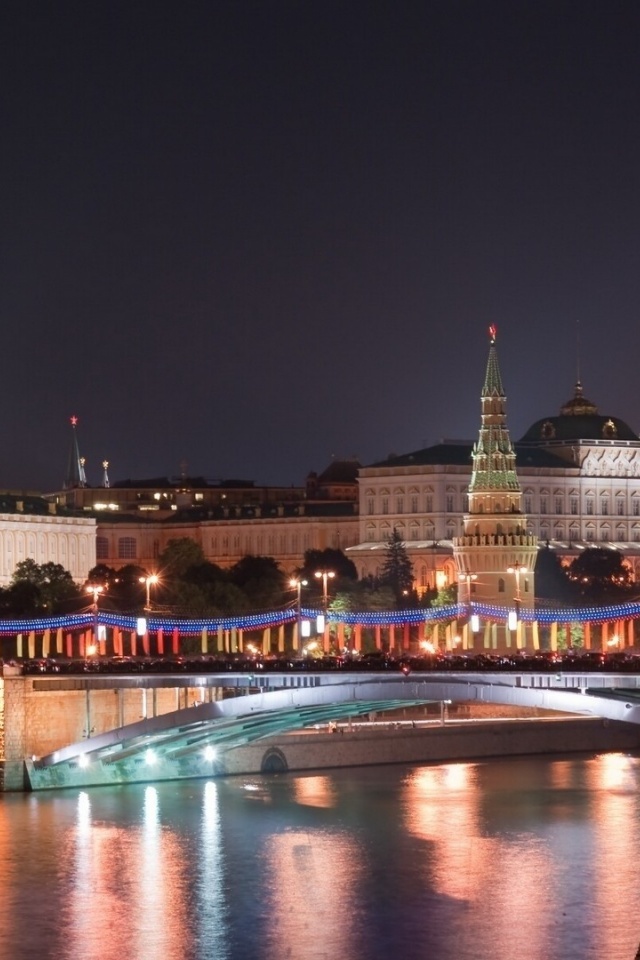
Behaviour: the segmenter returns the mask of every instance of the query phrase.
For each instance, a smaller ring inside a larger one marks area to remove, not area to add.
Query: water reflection
[[[409,768],[369,768],[318,775],[192,782],[3,798],[0,805],[0,960],[120,960],[231,960],[257,957],[266,960],[390,960],[548,960],[632,960],[640,941],[640,928],[635,920],[640,898],[640,867],[635,853],[640,839],[639,760],[633,757],[611,755],[586,759],[547,760],[543,758]]]

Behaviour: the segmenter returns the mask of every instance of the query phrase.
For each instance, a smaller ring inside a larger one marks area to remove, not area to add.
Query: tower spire
[[[64,489],[72,489],[87,486],[85,468],[85,458],[80,456],[77,432],[78,417],[74,415],[70,417],[70,422],[72,429],[72,438]]]
[[[460,583],[469,591],[472,578],[479,601],[506,606],[515,605],[517,611],[520,605],[532,606],[534,597],[533,574],[537,553],[537,538],[527,532],[527,520],[521,509],[522,494],[516,471],[516,457],[507,427],[506,400],[501,378],[496,347],[497,331],[493,325],[489,330],[490,344],[481,399],[481,423],[478,438],[472,449],[472,475],[468,490],[468,511],[463,518],[464,534],[453,539],[453,550]],[[471,603],[471,597],[460,587],[460,602]],[[511,638],[507,631],[504,643],[510,646]],[[528,576],[521,581],[520,572]]]

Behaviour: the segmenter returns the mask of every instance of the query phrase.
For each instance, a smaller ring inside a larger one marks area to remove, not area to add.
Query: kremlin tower
[[[478,438],[472,449],[472,474],[468,492],[468,511],[463,518],[464,535],[453,539],[454,558],[459,582],[459,603],[471,605],[472,601],[504,607],[517,614],[520,607],[534,607],[534,571],[537,554],[537,537],[527,532],[527,519],[521,508],[521,490],[515,467],[516,457],[506,424],[506,400],[499,370],[496,346],[496,327],[489,328],[490,344],[485,378],[481,398],[481,425]],[[505,616],[504,624],[495,624],[489,647],[516,646],[516,641],[507,625]],[[519,646],[524,646],[520,625],[518,629]]]

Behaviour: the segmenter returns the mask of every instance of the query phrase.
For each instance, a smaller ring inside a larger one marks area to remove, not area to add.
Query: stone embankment
[[[640,731],[631,725],[591,718],[559,719],[542,719],[533,717],[525,719],[494,719],[467,721],[416,723],[411,722],[340,725],[335,728],[292,734],[258,742],[229,751],[220,759],[219,772],[226,775],[311,770],[393,763],[428,763],[526,755],[617,752],[640,753]]]

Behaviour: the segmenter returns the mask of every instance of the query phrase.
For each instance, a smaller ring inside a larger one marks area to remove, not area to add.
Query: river
[[[508,759],[423,766],[385,766],[261,778],[257,776],[6,796],[0,802],[0,958],[9,960],[309,960],[634,960],[640,937],[640,759],[619,753],[584,757]]]

